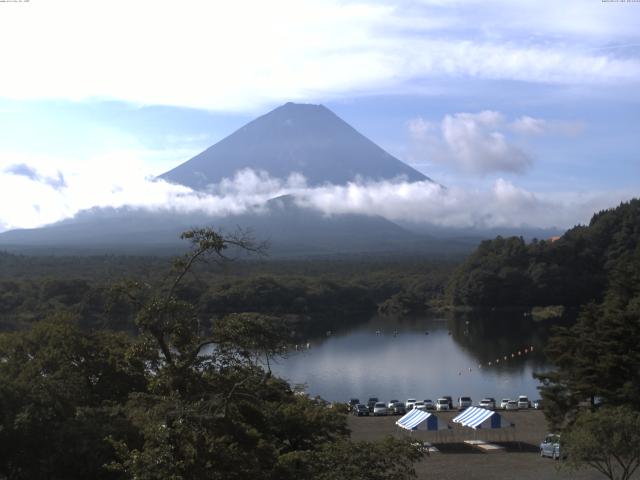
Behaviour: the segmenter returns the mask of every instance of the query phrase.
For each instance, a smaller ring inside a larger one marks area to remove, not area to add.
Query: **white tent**
[[[436,415],[418,409],[414,409],[396,421],[396,425],[404,429],[412,431],[418,430],[435,431],[449,429],[450,428],[446,422],[441,422]]]
[[[463,426],[469,427],[475,430],[480,429],[496,429],[514,426],[510,422],[506,421],[501,415],[494,411],[478,407],[470,407],[451,420]]]

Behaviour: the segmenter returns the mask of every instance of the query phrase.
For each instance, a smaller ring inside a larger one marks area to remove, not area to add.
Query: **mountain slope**
[[[291,255],[349,253],[399,252],[429,249],[432,241],[449,250],[450,245],[409,231],[381,217],[352,214],[326,216],[315,210],[298,206],[289,196],[269,201],[266,206],[247,213],[223,218],[210,216],[203,212],[182,213],[164,207],[153,211],[130,208],[95,208],[81,212],[74,218],[41,228],[0,233],[0,248],[23,252],[86,252],[123,251],[137,253],[173,252],[185,246],[179,239],[180,233],[191,228],[207,225],[231,231],[238,227],[251,230],[256,238],[270,243],[272,255]],[[265,171],[274,177],[285,178],[294,172],[304,175],[309,185],[328,184],[343,184],[356,178],[377,180],[401,177],[414,181],[429,179],[384,151],[323,106],[288,103],[253,121],[195,157],[159,177],[200,190],[246,168]],[[460,248],[469,250],[467,243]]]
[[[267,171],[272,177],[285,178],[294,172],[303,174],[311,186],[325,183],[344,184],[358,177],[374,180],[388,179],[403,176],[411,181],[430,180],[424,175],[395,158],[358,132],[325,107],[318,105],[288,103],[256,119],[188,161],[163,174],[160,178],[199,190],[205,189],[207,185],[220,182],[223,178],[232,178],[237,171],[248,168]]]
[[[270,200],[263,210],[225,217],[212,217],[200,212],[187,214],[170,211],[152,211],[125,208],[117,209],[94,209],[83,212],[75,218],[43,228],[15,230],[0,234],[0,248],[13,252],[50,253],[60,252],[69,253],[107,252],[148,253],[173,253],[186,247],[186,243],[178,238],[181,232],[199,226],[211,226],[229,233],[241,228],[248,229],[256,240],[265,241],[269,244],[269,254],[273,256],[314,255],[324,255],[359,252],[366,253],[402,253],[408,251],[427,251],[434,247],[428,237],[414,234],[381,217],[350,214],[326,216],[312,209],[297,206],[290,196]]]

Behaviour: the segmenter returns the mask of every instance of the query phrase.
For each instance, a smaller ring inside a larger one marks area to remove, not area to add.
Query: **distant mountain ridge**
[[[441,240],[410,232],[382,217],[353,214],[326,216],[314,209],[298,206],[291,196],[274,198],[262,209],[225,217],[213,217],[203,212],[182,213],[173,211],[155,211],[127,208],[100,208],[82,212],[76,217],[43,228],[14,230],[0,234],[0,249],[12,252],[35,254],[97,254],[107,252],[143,255],[152,254],[174,254],[186,248],[187,243],[179,239],[180,233],[192,228],[206,225],[229,234],[240,228],[249,230],[252,237],[268,244],[268,255],[275,257],[316,256],[364,253],[370,254],[453,253],[465,253],[471,250],[476,242]]]
[[[452,240],[432,237],[426,232],[415,233],[380,216],[357,214],[326,215],[314,209],[300,206],[290,195],[269,200],[266,204],[239,214],[223,217],[210,215],[203,211],[179,212],[169,206],[152,210],[140,208],[94,208],[80,212],[75,217],[41,228],[14,230],[0,234],[0,248],[15,252],[44,253],[83,253],[124,252],[140,254],[151,253],[172,253],[187,247],[178,237],[185,230],[206,225],[229,232],[239,228],[251,230],[256,239],[270,243],[270,255],[281,256],[386,253],[395,254],[418,253],[469,252],[477,239]],[[355,179],[388,180],[400,177],[410,181],[432,181],[427,177],[386,152],[323,106],[288,103],[254,120],[198,155],[159,177],[201,191],[225,178],[233,178],[238,171],[248,168],[267,172],[271,177],[284,178],[295,172],[304,175],[309,185],[344,184]]]
[[[163,174],[159,178],[199,190],[205,190],[208,185],[218,183],[224,178],[233,178],[236,172],[248,168],[266,172],[273,177],[284,178],[295,172],[304,175],[309,185],[318,185],[326,183],[344,184],[357,178],[381,180],[403,177],[410,181],[431,181],[426,176],[392,156],[353,128],[324,106],[319,105],[287,103],[250,122],[222,140],[191,159]]]

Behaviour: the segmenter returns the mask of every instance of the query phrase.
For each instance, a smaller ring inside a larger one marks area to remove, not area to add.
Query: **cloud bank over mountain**
[[[124,180],[113,175],[113,162],[92,162],[93,168],[85,168],[83,171],[52,172],[22,163],[0,164],[0,190],[4,192],[4,198],[29,199],[29,201],[5,201],[0,203],[0,230],[30,228],[69,218],[82,211],[93,207],[128,207],[179,212],[201,211],[217,217],[263,211],[268,200],[282,195],[292,194],[297,204],[322,212],[325,215],[355,214],[380,215],[392,221],[431,224],[431,226],[493,228],[493,227],[568,227],[588,221],[594,211],[614,206],[621,201],[633,197],[630,191],[533,193],[499,177],[490,188],[471,190],[452,186],[445,188],[429,181],[410,182],[402,178],[374,182],[356,180],[345,185],[324,184],[310,188],[302,174],[292,174],[285,180],[247,169],[210,187],[205,193],[145,176],[130,164],[130,174]],[[58,172],[65,184],[50,181]],[[94,167],[103,164],[102,170]]]

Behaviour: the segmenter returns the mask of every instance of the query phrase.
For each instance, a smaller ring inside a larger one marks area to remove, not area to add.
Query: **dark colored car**
[[[389,403],[388,408],[389,413],[392,414],[397,414],[404,415],[406,412],[406,408],[404,403],[396,400]]]
[[[359,399],[355,398],[351,398],[349,401],[349,410],[352,412],[356,405],[360,404],[360,403]]]
[[[376,397],[370,397],[368,400],[367,405],[369,409],[370,412],[373,412],[375,404],[379,402],[379,399]]]
[[[459,410],[463,410],[472,406],[472,401],[471,397],[466,396],[462,396],[458,398],[458,408]]]
[[[369,416],[370,412],[368,406],[363,404],[358,404],[354,406],[352,411],[353,415],[358,416]]]

